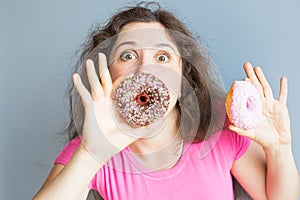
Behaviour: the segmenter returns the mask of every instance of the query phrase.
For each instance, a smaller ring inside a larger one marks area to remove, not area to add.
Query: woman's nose
[[[143,50],[142,52],[141,50],[140,56],[138,61],[138,65],[141,66],[155,64],[155,60],[153,59],[154,55],[153,57],[153,52],[150,51],[152,50]]]

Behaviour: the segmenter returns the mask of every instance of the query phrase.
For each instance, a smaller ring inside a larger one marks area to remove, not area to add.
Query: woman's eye
[[[136,55],[132,52],[125,52],[121,54],[121,60],[125,61],[135,59],[136,57]]]
[[[161,54],[157,56],[157,61],[160,62],[165,63],[163,62],[168,62],[169,61],[169,57],[168,56],[164,54]]]

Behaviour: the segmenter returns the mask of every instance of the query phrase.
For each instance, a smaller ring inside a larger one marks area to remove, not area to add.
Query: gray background
[[[72,63],[74,52],[84,40],[91,25],[97,22],[105,22],[108,17],[127,2],[119,0],[96,0],[76,1],[66,0],[62,1],[54,0],[50,1],[32,0],[23,1],[12,0],[6,1],[2,0],[0,6],[0,62],[1,69],[0,76],[0,114],[0,131],[1,135],[0,146],[1,159],[0,170],[0,199],[30,199],[40,187],[52,166],[53,161],[63,146],[63,139],[56,137],[56,133],[63,129],[67,121],[67,101],[64,97],[67,84],[71,76]],[[250,61],[254,64],[262,67],[274,90],[274,95],[279,93],[279,78],[283,75],[287,76],[289,81],[289,89],[288,106],[290,110],[292,129],[294,154],[298,167],[300,163],[300,125],[299,121],[300,115],[297,104],[300,100],[299,88],[300,82],[298,78],[299,67],[300,27],[300,2],[295,0],[280,1],[262,1],[258,0],[246,1],[221,0],[217,1],[168,1],[160,1],[164,6],[177,10],[177,14],[191,29],[204,37],[217,65],[221,71],[226,90],[234,80],[241,80],[244,76],[242,66],[245,61]]]

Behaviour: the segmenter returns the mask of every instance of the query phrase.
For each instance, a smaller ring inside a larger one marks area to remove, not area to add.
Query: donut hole
[[[137,104],[141,105],[145,105],[149,103],[150,99],[150,98],[147,94],[143,93],[141,94],[140,94],[136,96],[136,100]]]
[[[247,98],[246,104],[247,110],[250,110],[251,111],[255,109],[255,101],[254,97],[251,96]]]

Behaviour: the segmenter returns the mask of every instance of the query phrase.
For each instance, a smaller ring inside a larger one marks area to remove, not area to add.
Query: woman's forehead
[[[121,31],[117,38],[116,42],[113,49],[117,50],[118,47],[126,45],[131,46],[133,46],[137,48],[170,48],[174,53],[178,53],[177,47],[176,46],[171,40],[169,36],[167,35],[166,30],[160,23],[156,22],[150,22],[146,23],[138,22],[134,22],[136,23],[131,23],[124,26]]]

